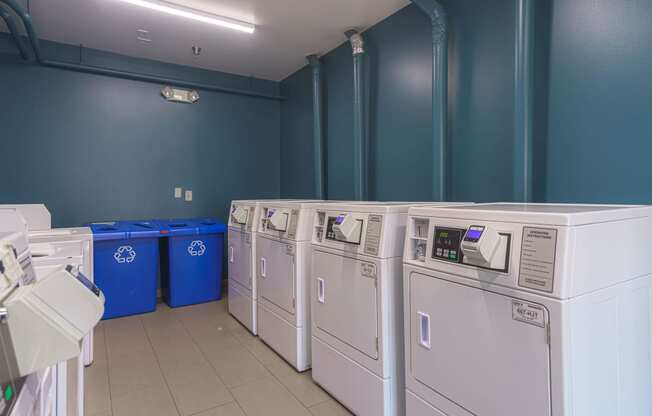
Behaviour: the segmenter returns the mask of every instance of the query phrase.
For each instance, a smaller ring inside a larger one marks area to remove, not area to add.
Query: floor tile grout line
[[[107,381],[107,388],[109,396],[109,405],[112,416],[115,412],[113,406],[113,399],[111,389],[111,378],[110,373],[111,365],[111,361],[108,350],[109,350],[108,345],[108,337],[106,325],[103,325],[103,337],[105,352],[104,350],[107,363],[106,373]]]
[[[299,404],[307,410],[311,414],[308,406],[304,405],[301,401],[282,381],[280,377],[279,377],[262,361],[245,345],[242,342],[237,336],[236,338],[246,350],[250,352],[251,354],[272,376],[290,395],[296,399]],[[302,374],[295,369],[282,357],[271,347],[266,343],[257,335],[253,335],[245,326],[238,322],[247,332],[257,340],[261,342],[275,354],[285,363],[289,365],[295,371],[300,375]],[[326,402],[328,400],[324,400],[323,402],[316,403],[316,405]],[[320,389],[322,388],[318,386]]]
[[[249,416],[237,398],[233,393],[233,390],[246,384],[252,382],[259,380],[254,380],[248,381],[238,385],[230,387],[224,381],[219,375],[217,370],[211,360],[207,358],[203,350],[190,330],[186,326],[181,320],[181,324],[188,333],[195,344],[198,348],[204,359],[206,359],[213,370],[213,371],[222,382],[233,398],[234,402],[243,413],[244,415]],[[254,359],[260,363],[263,367],[270,375],[274,376],[268,368],[261,362],[257,358],[242,342],[238,337],[233,334],[231,334],[238,344],[252,355]],[[228,328],[225,332],[231,332]],[[218,327],[214,328],[219,331]],[[226,312],[226,314],[231,315]]]
[[[178,415],[182,416],[182,413],[177,402],[176,398],[175,398],[166,376],[161,366],[159,355],[155,348],[153,343],[147,330],[145,323],[141,319],[141,324],[142,324],[145,335],[147,338],[153,353],[156,360],[157,365],[162,377],[168,392],[169,393]],[[155,310],[154,314],[157,312]]]
[[[217,407],[223,406],[229,403],[234,403],[241,410],[243,414],[247,415],[247,414],[233,393],[232,390],[222,378],[219,374],[217,370],[214,366],[210,359],[209,360],[195,337],[190,330],[184,323],[182,319],[181,321],[175,314],[175,320],[180,323],[180,324],[189,337],[192,342],[197,348],[203,359],[208,363],[214,374],[227,390],[233,399],[231,402],[225,403]],[[239,339],[235,337],[236,341],[240,343]],[[212,409],[208,409],[201,412],[207,411]]]

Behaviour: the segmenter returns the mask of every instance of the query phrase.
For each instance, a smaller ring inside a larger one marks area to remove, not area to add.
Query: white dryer
[[[358,416],[395,416],[404,414],[402,289],[401,272],[403,248],[408,208],[415,203],[364,202],[317,205],[314,219],[312,245],[311,301],[312,309],[312,375],[314,380]]]
[[[449,208],[416,207],[410,210],[404,258],[406,408],[408,416],[643,416],[652,414],[652,241],[652,207],[636,206],[518,204],[482,204],[473,206]]]
[[[310,368],[310,308],[308,294],[309,289],[310,241],[315,203],[304,201],[278,201],[261,203],[261,211],[257,226],[256,245],[258,304],[258,334],[260,338],[300,372]]]
[[[257,301],[258,297],[256,273],[256,236],[262,202],[282,201],[267,199],[265,200],[236,200],[232,201],[229,218],[228,247],[227,253],[228,259],[228,312],[256,336],[258,334],[257,323]]]
[[[259,214],[259,202],[254,200],[232,201],[228,225],[229,226],[228,239],[228,311],[234,317],[255,335],[257,334],[257,291],[255,275],[256,266],[255,253],[256,242],[255,240],[256,230]]]

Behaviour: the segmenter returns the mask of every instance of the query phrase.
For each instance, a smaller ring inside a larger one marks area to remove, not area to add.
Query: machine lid
[[[574,226],[652,216],[652,206],[638,205],[549,204],[494,203],[448,207],[413,207],[410,211],[410,215],[485,221],[515,222],[531,224],[540,224],[564,226]]]

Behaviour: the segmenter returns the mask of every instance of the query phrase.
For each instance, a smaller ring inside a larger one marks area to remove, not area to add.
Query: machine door
[[[547,335],[548,313],[543,306],[412,272],[409,285],[410,334],[409,338],[410,372],[418,381],[475,415],[528,416],[551,416],[550,393],[550,362]]]
[[[229,273],[229,277],[248,289],[252,290],[252,249],[251,234],[238,231],[230,230],[228,234],[228,250],[227,254],[228,258]]]
[[[313,254],[312,303],[313,321],[318,328],[368,356],[373,359],[378,359],[377,339],[378,335],[378,310],[376,266],[372,263],[316,250]]]
[[[296,250],[296,244],[292,243],[285,243],[265,238],[258,238],[257,242],[259,287],[258,285],[259,296],[291,314],[294,314],[295,308],[295,271],[294,254]]]

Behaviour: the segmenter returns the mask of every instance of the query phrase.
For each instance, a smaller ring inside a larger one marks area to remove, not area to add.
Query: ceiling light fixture
[[[170,3],[160,0],[118,0],[126,3],[173,15],[182,17],[197,21],[244,32],[250,34],[254,33],[256,28],[253,24],[225,17],[207,13],[194,9]]]

